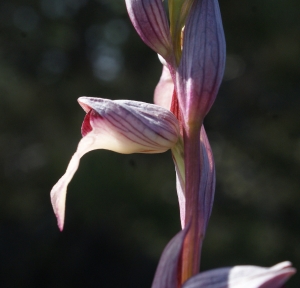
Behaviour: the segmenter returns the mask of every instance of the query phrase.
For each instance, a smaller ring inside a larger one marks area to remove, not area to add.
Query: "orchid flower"
[[[203,124],[204,119],[214,103],[223,77],[226,53],[226,45],[218,0],[168,0],[169,20],[166,14],[162,0],[125,0],[129,16],[137,32],[143,41],[157,53],[163,66],[162,74],[154,93],[154,105],[135,101],[81,97],[78,101],[86,113],[81,129],[83,138],[79,142],[77,150],[71,159],[66,171],[52,189],[51,194],[52,205],[57,218],[59,228],[63,230],[67,187],[79,166],[80,158],[87,152],[97,149],[106,149],[121,153],[161,153],[171,149],[176,172],[176,182],[182,230],[169,242],[162,255],[153,282],[152,288],[279,288],[295,271],[289,262],[284,262],[269,268],[250,266],[238,266],[217,269],[199,273],[202,246],[212,209],[215,189],[215,166],[212,151]]]
[[[77,100],[86,113],[81,129],[83,137],[79,142],[78,147],[69,164],[65,173],[54,186],[51,191],[51,200],[57,219],[60,230],[63,229],[64,222],[65,206],[67,187],[79,165],[80,158],[89,151],[97,149],[106,149],[125,154],[136,153],[162,153],[173,147],[178,142],[179,136],[179,127],[178,122],[174,115],[169,111],[159,106],[135,101],[121,100],[112,100],[97,98],[82,97]]]

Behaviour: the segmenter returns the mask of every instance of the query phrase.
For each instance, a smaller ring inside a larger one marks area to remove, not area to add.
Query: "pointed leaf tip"
[[[79,104],[83,109],[87,114],[91,109],[92,109],[89,104],[90,104],[90,100],[88,99],[93,99],[93,98],[82,96],[83,97],[79,97],[77,100]]]

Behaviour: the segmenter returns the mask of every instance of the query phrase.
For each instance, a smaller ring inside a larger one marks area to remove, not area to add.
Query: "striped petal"
[[[216,0],[195,0],[188,17],[184,32],[182,58],[178,69],[176,83],[179,103],[183,114],[184,122],[192,124],[201,123],[211,107],[216,97],[223,75],[225,65],[226,47],[224,34],[218,1]]]
[[[61,231],[64,223],[65,205],[67,187],[79,165],[80,159],[83,155],[92,150],[99,149],[105,149],[125,154],[136,153],[159,153],[164,152],[174,146],[178,140],[179,134],[179,127],[178,122],[174,115],[169,111],[159,106],[135,101],[121,100],[112,100],[97,98],[81,97],[78,101],[87,114],[82,125],[82,131],[83,137],[79,142],[78,147],[69,164],[65,173],[54,186],[51,191],[51,202],[58,221],[58,225]]]
[[[292,267],[290,262],[286,261],[278,264],[269,268],[254,266],[238,266],[215,269],[203,272],[191,278],[183,284],[182,288],[203,288],[201,287],[210,288],[281,288],[284,284],[292,275],[296,273],[296,269]]]
[[[169,30],[169,26],[166,14],[164,10],[163,4],[161,0],[125,0],[129,16],[137,32],[143,41],[152,49],[166,59],[168,59],[171,54],[172,48],[171,39]]]
[[[161,256],[154,278],[151,288],[171,288],[180,287],[181,281],[180,277],[181,261],[181,256],[183,245],[185,238],[187,232],[190,226],[188,226],[175,235],[167,245],[164,250]]]

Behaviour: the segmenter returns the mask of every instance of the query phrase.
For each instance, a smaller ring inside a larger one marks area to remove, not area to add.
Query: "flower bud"
[[[217,0],[195,0],[195,1],[190,11],[184,33],[182,57],[179,66],[176,77],[176,85],[178,94],[178,98],[182,113],[184,122],[188,125],[199,126],[210,109],[215,99],[222,80],[225,64],[226,51],[225,50],[225,39],[219,7]]]

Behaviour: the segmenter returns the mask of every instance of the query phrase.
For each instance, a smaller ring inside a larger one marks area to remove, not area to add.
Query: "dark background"
[[[150,287],[159,257],[166,244],[180,229],[174,170],[170,152],[157,155],[124,155],[98,150],[85,155],[68,191],[65,230],[60,234],[50,203],[49,191],[62,174],[81,137],[80,128],[84,113],[75,100],[81,95],[115,99],[130,99],[152,102],[153,91],[161,73],[161,66],[156,56],[138,37],[130,23],[122,0],[0,0],[0,206],[0,287]],[[292,261],[295,267],[300,267],[300,63],[300,0],[226,0],[220,0],[227,43],[227,65],[223,83],[216,101],[205,122],[216,161],[217,182],[215,203],[203,250],[202,270],[241,264],[268,266],[286,260]],[[294,276],[286,287],[300,287],[300,276]]]

